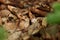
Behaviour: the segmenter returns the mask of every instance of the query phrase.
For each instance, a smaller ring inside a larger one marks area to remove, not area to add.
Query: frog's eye
[[[14,17],[11,17],[7,18],[11,21],[13,18]]]

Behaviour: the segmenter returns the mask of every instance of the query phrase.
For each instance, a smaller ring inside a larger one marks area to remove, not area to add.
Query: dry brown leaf
[[[9,4],[12,3],[8,0],[0,0],[0,2],[5,4]]]
[[[46,16],[47,12],[37,9],[33,7],[32,9],[31,7],[31,11],[34,13],[38,14],[42,16]]]

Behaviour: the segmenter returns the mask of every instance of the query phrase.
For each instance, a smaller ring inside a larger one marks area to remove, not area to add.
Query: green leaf
[[[52,13],[47,15],[47,22],[50,24],[60,24],[60,3],[54,3],[53,6],[54,10],[55,9],[53,13],[52,11]]]
[[[54,2],[56,3],[53,3],[52,7],[56,10],[54,11],[60,11],[60,3],[58,2]]]
[[[6,30],[2,27],[0,27],[0,40],[5,40],[7,38],[7,34]]]

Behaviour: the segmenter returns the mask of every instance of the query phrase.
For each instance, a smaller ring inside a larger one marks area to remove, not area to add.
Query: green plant
[[[7,38],[7,34],[6,30],[2,27],[0,25],[0,40],[5,40]]]
[[[52,7],[54,8],[54,12],[51,13],[47,15],[47,22],[50,24],[60,24],[60,3],[56,2],[52,4],[54,5]]]

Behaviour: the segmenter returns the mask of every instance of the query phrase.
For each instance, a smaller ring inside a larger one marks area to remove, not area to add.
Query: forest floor
[[[2,25],[4,29],[7,29],[5,30],[9,33],[8,34],[7,40],[60,40],[60,25],[49,25],[45,19],[46,19],[46,15],[50,12],[54,11],[51,5],[53,5],[51,4],[55,2],[58,0],[0,0],[0,25]],[[58,1],[59,3],[59,0]]]

